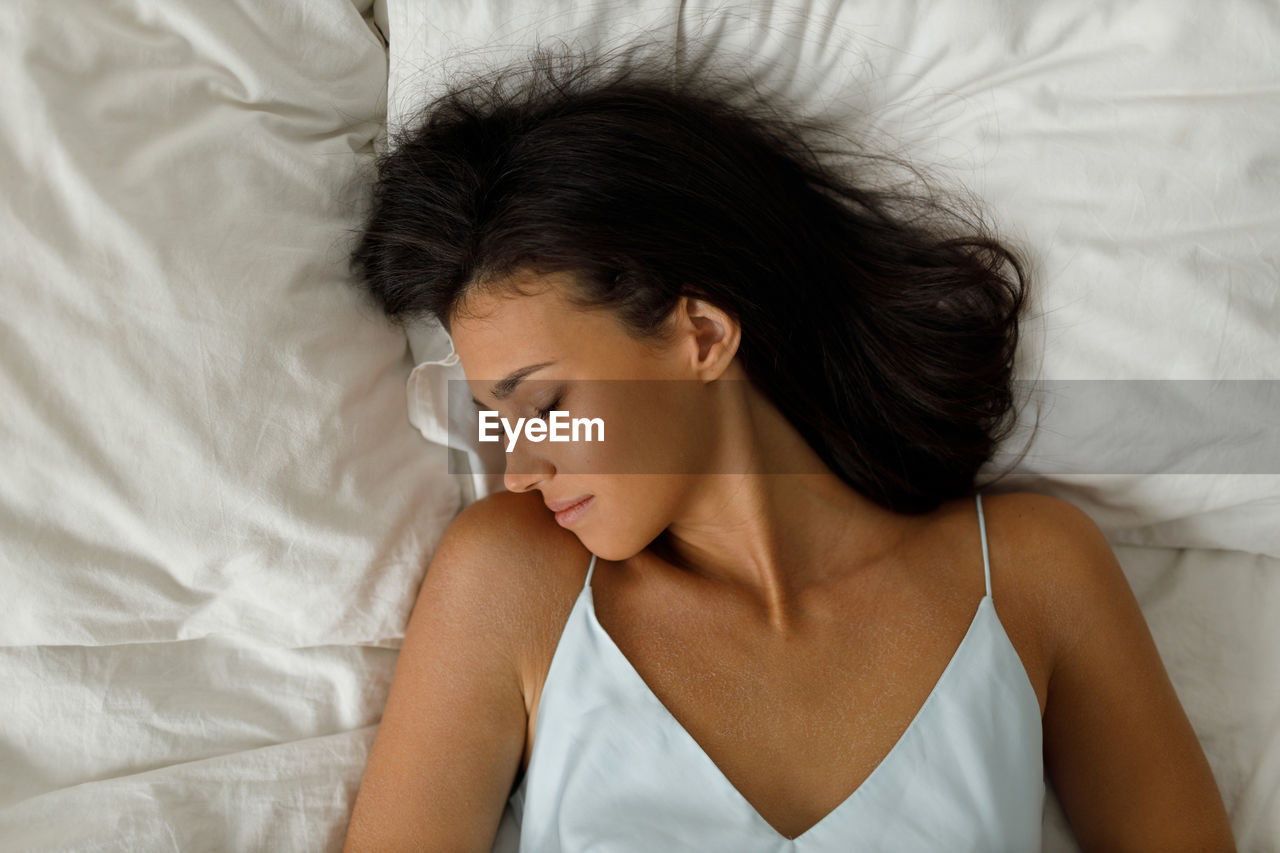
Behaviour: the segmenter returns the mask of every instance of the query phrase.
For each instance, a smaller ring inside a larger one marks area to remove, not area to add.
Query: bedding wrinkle
[[[689,56],[701,39],[791,102],[824,111],[851,138],[977,189],[991,219],[1029,250],[1035,300],[1021,365],[1044,378],[1280,378],[1280,156],[1280,4],[1271,1],[1111,0],[1103,4],[953,0],[740,0],[536,3],[531,0],[112,0],[3,0],[0,8],[0,378],[0,720],[0,848],[22,850],[336,851],[340,847],[425,560],[461,506],[502,487],[502,458],[446,451],[448,384],[463,371],[414,366],[443,356],[358,305],[342,242],[357,231],[378,140],[445,80],[448,56],[491,64],[553,39],[678,38]],[[1065,497],[1088,512],[1114,543],[1223,790],[1241,852],[1280,853],[1280,619],[1280,484],[1263,474],[1057,475],[1023,463],[1005,485]],[[679,850],[682,829],[712,814],[757,841],[767,833],[610,653],[583,605],[573,616],[551,680],[546,719],[563,723],[565,773],[544,744],[533,771],[626,818],[626,795],[654,803],[693,790],[649,837]],[[962,655],[1009,665],[1006,703],[1028,700],[988,613]],[[564,812],[561,833],[592,832],[554,792],[554,784],[524,788],[530,813]],[[908,743],[857,803],[896,779],[928,777]],[[1044,850],[1076,851],[1065,815],[1047,795]],[[1087,461],[1123,449],[1107,430],[1074,443],[1071,457]],[[493,853],[515,853],[519,844],[513,797]],[[934,764],[984,769],[946,751],[926,756]],[[1191,447],[1214,447],[1219,431],[1187,436]],[[382,44],[362,13],[370,11],[391,45]],[[596,703],[568,701],[576,684]]]

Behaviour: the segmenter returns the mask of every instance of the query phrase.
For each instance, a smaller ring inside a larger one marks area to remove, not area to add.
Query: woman
[[[1026,492],[982,496],[974,478],[1011,427],[1013,358],[1027,286],[1019,256],[932,192],[868,188],[882,159],[862,154],[859,169],[837,167],[841,149],[822,147],[833,126],[799,119],[706,56],[692,67],[632,49],[575,60],[538,49],[530,62],[455,86],[407,124],[380,161],[371,214],[352,261],[373,302],[395,320],[437,317],[450,333],[477,405],[514,421],[559,410],[601,419],[605,442],[514,442],[502,492],[465,508],[440,541],[419,593],[349,828],[347,850],[489,851],[509,795],[521,820],[521,851],[1038,850],[1046,770],[1084,850],[1234,850],[1217,785],[1110,546],[1085,513],[1063,501]]]

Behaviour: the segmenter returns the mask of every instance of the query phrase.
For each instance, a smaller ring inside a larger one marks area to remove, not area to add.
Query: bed
[[[445,333],[429,323],[402,329],[383,321],[353,289],[345,257],[363,215],[371,161],[398,122],[457,66],[511,59],[537,39],[621,40],[642,30],[738,52],[774,86],[974,192],[1002,235],[1028,250],[1035,296],[1019,367],[1044,428],[1028,452],[992,489],[1052,493],[1084,508],[1112,541],[1224,795],[1240,851],[1280,852],[1280,406],[1280,14],[1271,2],[1163,0],[1076,4],[928,1],[617,2],[489,0],[281,0],[276,3],[12,0],[0,7],[0,401],[0,848],[7,850],[339,850],[418,585],[445,526],[465,504],[501,487],[501,462],[448,420],[461,371]],[[1043,821],[1045,853],[1079,850],[1050,787]],[[519,834],[508,808],[493,850],[515,851]],[[1024,448],[1016,435],[989,468],[994,476]]]

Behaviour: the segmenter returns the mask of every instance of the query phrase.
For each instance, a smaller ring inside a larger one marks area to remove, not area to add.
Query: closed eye
[[[545,420],[547,419],[551,411],[556,410],[561,404],[561,399],[562,395],[556,395],[558,396],[547,405],[546,408],[537,408],[536,411],[540,419]]]

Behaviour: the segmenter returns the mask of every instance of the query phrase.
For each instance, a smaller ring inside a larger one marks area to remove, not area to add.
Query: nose
[[[539,454],[529,452],[529,442],[522,438],[517,440],[515,447],[507,455],[504,477],[504,487],[513,492],[524,492],[530,490],[539,483],[549,479],[554,475],[555,469],[549,460]]]

